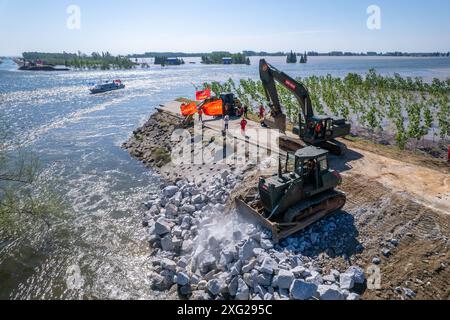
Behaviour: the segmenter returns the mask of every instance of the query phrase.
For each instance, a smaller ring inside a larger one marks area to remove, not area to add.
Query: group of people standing
[[[236,115],[241,118],[240,125],[242,134],[245,136],[248,123],[247,119],[249,119],[248,114],[249,110],[247,106],[240,106],[237,108]],[[224,108],[224,115],[223,119],[224,127],[224,133],[228,132],[229,128],[230,118],[229,113],[230,107],[227,103]],[[266,111],[263,105],[260,105],[259,110],[259,116],[261,125],[265,125],[264,124],[265,115]],[[199,107],[198,112],[198,118],[200,122],[203,122],[203,110]]]
[[[247,106],[242,107],[242,106],[238,108],[237,116],[241,116],[241,123],[240,121],[241,131],[243,135],[245,135],[246,129],[248,123],[247,119],[249,119],[248,112],[249,110]],[[261,125],[264,125],[266,111],[263,105],[260,105],[259,110],[259,116]],[[228,113],[227,111],[224,117],[224,132],[227,132],[229,129],[229,124],[230,118]]]
[[[246,128],[248,123],[247,118],[248,120],[248,107],[246,106],[240,106],[236,108],[236,113],[235,111],[236,116],[240,117],[241,119],[240,125],[242,134],[245,135]],[[224,133],[228,132],[229,128],[230,116],[229,117],[230,112],[229,111],[230,107],[227,103],[225,106],[225,114],[223,119],[224,123]]]

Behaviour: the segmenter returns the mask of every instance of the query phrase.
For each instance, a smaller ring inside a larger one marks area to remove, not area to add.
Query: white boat
[[[115,80],[111,82],[107,82],[100,84],[98,84],[93,87],[89,89],[91,93],[91,94],[95,94],[107,92],[117,90],[124,89],[125,87],[125,85],[120,81],[122,80]]]

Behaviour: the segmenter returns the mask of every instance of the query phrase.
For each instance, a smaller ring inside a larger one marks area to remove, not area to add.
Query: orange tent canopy
[[[221,99],[218,100],[210,102],[204,104],[202,108],[206,116],[222,116],[223,114],[223,103]]]
[[[182,104],[181,107],[181,114],[185,117],[193,115],[196,113],[197,113],[197,106],[195,102],[191,102],[190,104],[186,105],[187,104]]]

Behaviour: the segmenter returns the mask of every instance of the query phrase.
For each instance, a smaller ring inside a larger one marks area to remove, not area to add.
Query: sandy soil
[[[345,209],[355,217],[355,225],[359,234],[358,240],[364,245],[364,251],[359,255],[352,257],[367,267],[371,264],[374,257],[380,258],[381,280],[382,290],[367,290],[363,297],[367,299],[401,299],[402,295],[394,291],[398,287],[405,287],[416,291],[418,299],[450,299],[450,271],[449,267],[450,255],[449,250],[450,220],[449,216],[433,210],[417,202],[414,197],[404,192],[396,192],[380,183],[361,175],[352,173],[345,176],[342,188],[348,195],[348,203]],[[390,256],[386,257],[380,252],[386,248],[390,250]],[[399,243],[396,247],[390,243],[390,239],[397,239]]]

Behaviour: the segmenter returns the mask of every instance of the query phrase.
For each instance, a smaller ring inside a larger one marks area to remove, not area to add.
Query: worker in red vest
[[[320,123],[316,125],[315,129],[316,137],[318,137],[318,138],[322,136],[322,132],[324,128],[323,124]]]
[[[248,122],[247,121],[245,118],[246,117],[243,117],[241,123],[240,122],[241,126],[241,131],[243,135],[245,135],[246,127]]]
[[[259,114],[260,122],[262,127],[265,127],[265,109],[263,105],[260,105],[259,110]]]
[[[260,105],[259,112],[260,121],[261,120],[263,120],[265,116],[265,109],[263,105]]]

